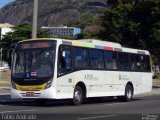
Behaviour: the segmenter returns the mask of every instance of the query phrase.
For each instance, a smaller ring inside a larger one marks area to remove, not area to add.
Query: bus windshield
[[[14,55],[14,62],[13,67],[12,76],[16,78],[38,78],[49,77],[53,76],[54,61],[55,55],[55,50],[52,48],[45,48],[45,49],[40,48],[38,49],[33,49],[17,50]]]

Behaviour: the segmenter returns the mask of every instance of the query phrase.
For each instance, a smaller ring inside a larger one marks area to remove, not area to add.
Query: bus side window
[[[140,60],[141,64],[140,68],[142,72],[146,72],[145,69],[146,65],[145,64],[145,59],[144,55],[140,55]]]
[[[112,69],[112,62],[113,52],[111,51],[106,51],[104,52],[105,64],[105,68],[108,69]]]
[[[151,68],[150,59],[149,55],[146,55],[145,58],[145,63],[146,67],[145,65],[145,71],[147,72],[151,72]]]
[[[105,65],[106,70],[107,69],[116,70],[117,68],[117,61],[116,52],[110,51],[105,51],[104,53]]]
[[[88,49],[84,48],[76,47],[74,47],[74,51],[73,55],[74,53],[73,57],[74,63],[74,68],[77,69],[83,69],[81,68],[85,69],[89,67],[89,56]]]
[[[125,70],[128,70],[126,71],[130,70],[130,54],[128,53],[124,53],[124,66]]]
[[[125,70],[125,66],[124,53],[122,52],[118,52],[118,69],[121,70]]]
[[[135,54],[130,54],[130,63],[131,71],[136,71],[137,67],[136,63]]]
[[[117,52],[113,52],[112,65],[112,69],[117,70],[118,69],[118,65],[117,62],[118,64],[117,57]]]
[[[90,64],[92,69],[104,69],[104,65],[103,56],[103,51],[95,49],[91,49],[90,52]]]
[[[135,57],[136,59],[136,71],[141,71],[141,62],[140,59],[141,61],[140,57],[142,57],[138,54],[137,53]]]
[[[62,47],[59,53],[58,68],[58,75],[63,75],[65,73],[69,72],[72,68],[72,62],[71,53],[71,49],[69,47],[63,46]]]

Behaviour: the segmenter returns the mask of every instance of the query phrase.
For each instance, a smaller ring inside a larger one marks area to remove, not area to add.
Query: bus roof
[[[118,43],[112,42],[99,40],[93,39],[84,39],[80,40],[76,40],[76,41],[90,43],[96,45],[108,46],[115,47],[119,47],[120,49],[121,45]]]
[[[145,54],[149,54],[149,51],[145,50],[137,49],[127,48],[122,46],[118,43],[113,42],[105,41],[94,39],[89,39],[73,40],[64,39],[56,38],[37,38],[35,39],[30,39],[21,41],[21,42],[26,41],[41,40],[55,40],[61,42],[63,44],[77,46],[84,47],[93,48],[102,49],[114,51],[120,51],[134,53]]]
[[[116,51],[120,51],[133,53],[144,54],[149,54],[149,51],[145,50],[138,49],[128,48],[122,46],[118,43],[105,41],[93,39],[89,39],[75,40],[68,40],[62,39],[62,44],[64,41],[64,45],[65,44],[76,46],[87,47],[94,48],[103,49]],[[72,42],[70,43],[65,43],[67,42]]]

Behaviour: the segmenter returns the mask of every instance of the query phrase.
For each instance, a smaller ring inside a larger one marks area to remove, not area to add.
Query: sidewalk
[[[153,88],[151,94],[154,95],[160,95],[160,88]]]
[[[134,96],[136,97],[140,97],[149,96],[160,95],[160,88],[153,88],[151,92],[144,93],[136,95]]]
[[[8,87],[0,87],[0,95],[10,95],[10,88]]]

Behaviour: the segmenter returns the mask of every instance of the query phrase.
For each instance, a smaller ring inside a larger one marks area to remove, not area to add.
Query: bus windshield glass
[[[38,78],[51,77],[53,76],[53,72],[55,55],[55,47],[51,47],[49,48],[45,48],[27,49],[18,49],[15,51],[14,58],[13,69],[12,73],[12,77],[19,78]]]

